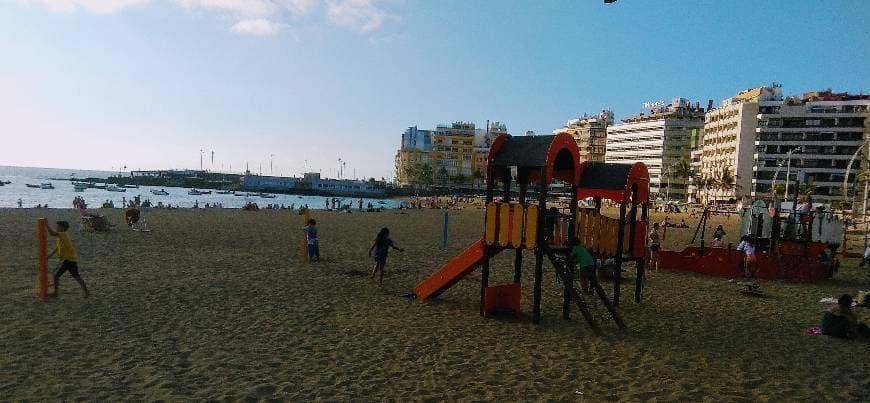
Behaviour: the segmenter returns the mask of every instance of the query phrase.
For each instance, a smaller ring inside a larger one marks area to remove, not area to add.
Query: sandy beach
[[[662,271],[652,274],[642,304],[633,303],[633,281],[623,283],[622,312],[630,330],[621,335],[613,323],[605,324],[606,338],[596,337],[575,310],[569,322],[561,319],[561,295],[551,267],[546,264],[542,324],[531,324],[532,258],[526,257],[521,320],[508,315],[484,319],[478,314],[479,270],[432,302],[409,301],[400,296],[481,235],[483,210],[451,211],[449,251],[440,251],[442,210],[385,211],[378,213],[314,213],[321,231],[323,261],[308,266],[299,262],[303,236],[300,217],[288,211],[192,210],[142,211],[152,232],[140,234],[120,225],[105,233],[81,232],[75,210],[0,210],[0,352],[0,400],[290,400],[407,400],[714,401],[867,401],[870,388],[870,343],[804,335],[804,329],[817,323],[824,307],[818,299],[868,288],[870,274],[857,268],[858,260],[847,260],[835,279],[815,284],[762,281],[763,297],[743,296],[728,279]],[[93,295],[86,300],[72,278],[62,277],[60,298],[41,303],[36,299],[36,219],[70,220],[72,239],[81,256],[81,272]],[[382,288],[366,277],[373,264],[366,252],[378,230],[385,225],[404,253],[391,251]],[[665,249],[680,248],[690,239],[696,220],[687,218],[690,229],[669,229]],[[512,255],[494,260],[492,284],[506,283],[512,278]],[[121,224],[121,210],[103,210],[114,224]],[[870,308],[857,308],[859,316],[870,321]],[[736,217],[712,219],[735,225]]]

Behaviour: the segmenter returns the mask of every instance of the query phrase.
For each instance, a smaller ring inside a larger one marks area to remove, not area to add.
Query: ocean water
[[[277,194],[275,198],[262,198],[258,196],[240,196],[215,194],[199,195],[188,195],[189,188],[167,187],[163,189],[170,195],[160,196],[151,194],[152,188],[159,191],[160,187],[142,186],[135,189],[126,189],[126,192],[112,192],[100,189],[89,188],[82,192],[76,192],[70,180],[51,180],[48,178],[106,178],[116,173],[104,171],[70,170],[64,169],[0,166],[0,181],[9,181],[13,183],[0,186],[0,208],[18,207],[19,199],[25,209],[47,204],[49,208],[72,208],[72,201],[77,196],[83,197],[89,208],[97,208],[110,199],[116,207],[121,207],[123,200],[129,200],[138,195],[142,201],[149,200],[156,206],[159,202],[177,207],[187,208],[192,207],[198,202],[200,208],[207,204],[221,203],[224,208],[241,208],[248,202],[255,202],[262,208],[269,204],[275,204],[287,206],[294,204],[296,208],[306,204],[313,209],[324,209],[327,201],[333,197]],[[371,203],[373,207],[388,208],[398,208],[399,202],[395,200],[363,198],[363,207]],[[358,198],[338,197],[342,204],[352,203],[354,210],[358,207]],[[25,185],[41,183],[52,183],[55,189],[30,188]]]

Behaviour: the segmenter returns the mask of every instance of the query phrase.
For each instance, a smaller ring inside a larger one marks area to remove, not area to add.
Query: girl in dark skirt
[[[393,248],[403,253],[404,249],[397,247],[389,237],[389,230],[386,228],[382,228],[379,232],[373,244],[369,250],[369,255],[372,256],[375,261],[375,266],[371,274],[372,281],[374,281],[375,274],[378,274],[378,280],[379,284],[382,284],[383,274],[384,268],[388,254],[389,248]]]

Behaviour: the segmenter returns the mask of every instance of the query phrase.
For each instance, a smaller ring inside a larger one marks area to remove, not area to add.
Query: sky
[[[374,0],[0,0],[0,165],[110,170],[199,168],[201,155],[204,169],[258,172],[294,176],[309,170],[334,178],[341,158],[345,177],[394,177],[394,158],[405,127],[434,128],[435,124],[469,120],[483,127],[487,120],[504,122],[513,135],[533,131],[547,135],[573,117],[607,108],[621,118],[642,112],[642,103],[682,97],[715,104],[745,88],[781,82],[785,95],[818,89],[870,93],[870,1],[673,1],[621,0],[609,5],[602,1]]]

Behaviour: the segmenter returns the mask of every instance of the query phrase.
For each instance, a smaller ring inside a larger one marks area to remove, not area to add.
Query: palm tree
[[[737,187],[735,179],[730,165],[726,165],[720,170],[715,178],[715,186],[717,190],[727,193],[733,190]]]
[[[479,167],[472,173],[473,183],[475,187],[479,185],[480,181],[484,178],[484,176]]]
[[[682,182],[687,185],[690,179],[693,175],[693,171],[689,161],[682,157],[680,160],[672,165],[671,164],[670,173],[674,178],[678,179],[682,179]]]

